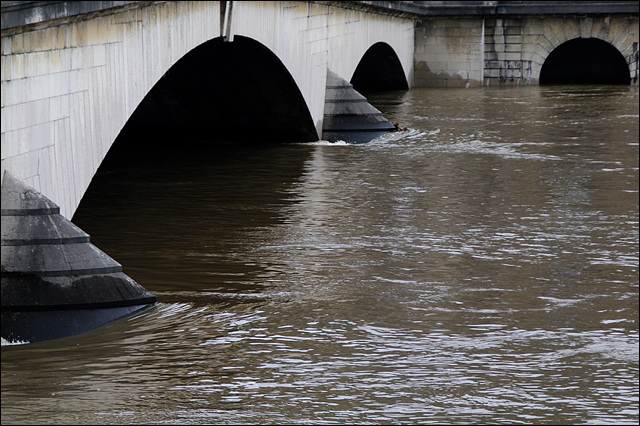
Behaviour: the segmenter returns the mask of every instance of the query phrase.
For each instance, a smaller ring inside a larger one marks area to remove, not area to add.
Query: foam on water
[[[9,341],[5,339],[0,337],[0,345],[3,346],[21,345],[30,343],[31,342],[25,341]]]

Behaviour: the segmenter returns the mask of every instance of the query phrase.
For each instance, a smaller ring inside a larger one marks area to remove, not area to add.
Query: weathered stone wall
[[[458,17],[456,18],[439,18],[423,19],[421,25],[415,29],[415,44],[414,85],[420,87],[480,87],[482,80],[483,44],[482,20],[475,17]]]
[[[189,51],[204,42],[221,36],[220,2],[185,1],[181,2],[143,2],[103,11],[97,15],[84,15],[3,31],[2,38],[1,94],[2,120],[1,173],[7,170],[60,206],[62,214],[68,218],[72,216],[98,167],[121,130],[140,102],[166,71]],[[376,14],[331,5],[305,2],[234,2],[229,33],[250,37],[265,45],[281,60],[296,82],[309,109],[319,135],[322,130],[327,68],[349,81],[365,51],[378,41],[386,42],[396,51],[410,82],[413,57],[413,23],[411,19]]]
[[[632,84],[638,84],[638,15],[618,15],[566,16],[561,15],[543,16],[537,15],[505,18],[495,17],[443,17],[426,19],[416,28],[414,73],[414,85],[429,87],[478,87],[484,85],[504,85],[537,84],[544,61],[553,50],[566,41],[576,38],[597,38],[608,42],[620,52],[628,63]]]

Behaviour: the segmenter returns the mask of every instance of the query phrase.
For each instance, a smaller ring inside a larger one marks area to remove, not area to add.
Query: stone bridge
[[[361,94],[373,90],[407,89],[413,86],[460,87],[543,84],[638,84],[638,2],[364,1],[110,1],[88,2],[44,1],[2,2],[1,148],[2,198],[2,338],[11,341],[38,341],[80,333],[154,304],[156,297],[123,273],[121,265],[90,243],[89,236],[69,221],[109,150],[150,152],[161,143],[179,147],[181,139],[264,141],[366,140],[395,129]]]
[[[202,138],[299,141],[349,139],[349,131],[366,129],[371,136],[394,128],[349,85],[362,92],[373,89],[406,89],[413,86],[467,87],[589,81],[594,78],[617,84],[638,84],[638,2],[575,2],[425,1],[403,2],[367,1],[352,2],[224,1],[3,2],[2,6],[2,177],[5,169],[58,204],[64,217],[71,218],[100,164],[119,134],[142,135],[148,140],[179,135]],[[360,116],[360,123],[351,122],[353,114]]]
[[[502,1],[434,2],[418,2],[425,9],[416,28],[415,37],[414,86],[475,87],[501,85],[516,85],[566,83],[638,84],[638,40],[639,36],[638,3],[621,1],[573,1]]]
[[[106,153],[136,111],[137,115],[126,131],[145,131],[148,138],[161,134],[185,132],[196,137],[253,138],[307,141],[318,140],[336,128],[327,128],[332,106],[344,106],[345,97],[357,98],[357,94],[349,92],[348,82],[367,53],[383,57],[374,61],[381,70],[376,74],[403,89],[412,81],[414,19],[318,2],[206,2],[105,1],[101,2],[25,2],[38,5],[16,11],[18,22],[10,22],[9,5],[3,4],[2,55],[2,174],[6,169],[59,205],[64,216],[71,218]],[[362,109],[362,99],[353,99],[352,109]],[[388,125],[372,111],[374,124]],[[336,101],[325,111],[326,97]]]

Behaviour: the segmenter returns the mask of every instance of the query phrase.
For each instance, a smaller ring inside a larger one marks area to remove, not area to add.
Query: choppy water
[[[336,143],[242,146],[175,143],[182,152],[156,153],[99,173],[73,220],[92,236],[92,241],[124,265],[125,272],[159,297],[157,307],[85,334],[62,340],[2,347],[2,423],[309,424],[336,423],[638,423],[638,407],[638,87],[571,87],[420,89],[369,97],[389,119],[410,128],[363,145]]]

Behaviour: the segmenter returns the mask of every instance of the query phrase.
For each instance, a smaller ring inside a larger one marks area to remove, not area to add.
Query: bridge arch
[[[59,8],[52,4],[47,14],[40,14],[41,5],[25,7],[34,13],[26,22],[3,31],[2,126],[3,145],[0,172],[7,170],[57,204],[65,217],[71,218],[98,168],[120,134],[135,127],[127,123],[141,123],[170,102],[179,103],[179,112],[166,121],[178,128],[187,128],[197,135],[205,136],[211,127],[205,124],[213,109],[222,110],[221,116],[227,117],[232,108],[246,107],[251,98],[268,97],[283,88],[240,92],[246,103],[231,101],[206,105],[206,93],[212,94],[214,84],[204,93],[187,96],[173,94],[160,102],[157,98],[161,91],[147,98],[152,88],[161,87],[180,69],[178,62],[202,44],[202,51],[217,52],[210,46],[223,43],[217,39],[224,36],[228,43],[220,49],[235,49],[243,46],[263,56],[273,55],[279,59],[272,68],[277,75],[290,75],[297,87],[294,91],[288,78],[276,78],[295,99],[294,104],[251,102],[250,115],[262,120],[260,126],[244,126],[245,121],[234,120],[227,126],[217,123],[215,128],[226,134],[217,137],[237,137],[239,128],[247,132],[260,127],[264,136],[272,127],[281,139],[302,140],[318,139],[323,128],[327,76],[330,69],[346,81],[351,76],[362,53],[377,41],[385,41],[397,52],[410,82],[413,52],[413,19],[367,7],[356,8],[337,2],[185,2],[110,2],[95,13],[85,13],[84,8],[73,8],[58,17]],[[223,73],[207,55],[203,55],[222,90],[227,90],[222,81],[234,77],[232,72]],[[280,120],[288,114],[272,115],[278,108],[298,114],[296,119]],[[315,133],[310,129],[307,113],[311,116]],[[178,87],[189,86],[189,81],[178,81]],[[249,62],[246,67],[256,70],[256,63]],[[102,2],[85,2],[92,7]],[[267,111],[258,105],[270,105]]]
[[[139,148],[146,150],[152,149],[147,145],[160,143],[171,144],[177,140],[232,141],[282,141],[286,142],[318,140],[318,136],[308,107],[294,79],[282,62],[270,49],[258,41],[248,37],[236,36],[233,42],[225,42],[222,37],[216,37],[197,46],[172,65],[151,89],[130,117],[112,148],[115,152],[132,149],[130,141],[135,141]],[[119,146],[119,139],[127,139],[126,146]]]
[[[352,76],[351,83],[358,92],[367,92],[377,90],[408,90],[407,78],[405,74],[399,58],[394,49],[388,44],[384,42],[378,42],[369,47],[360,60]]]
[[[629,66],[621,52],[614,46],[606,41],[596,38],[574,38],[559,45],[547,56],[541,68],[539,80],[539,84],[543,85],[550,84],[616,84],[629,85],[631,81],[629,71]]]

